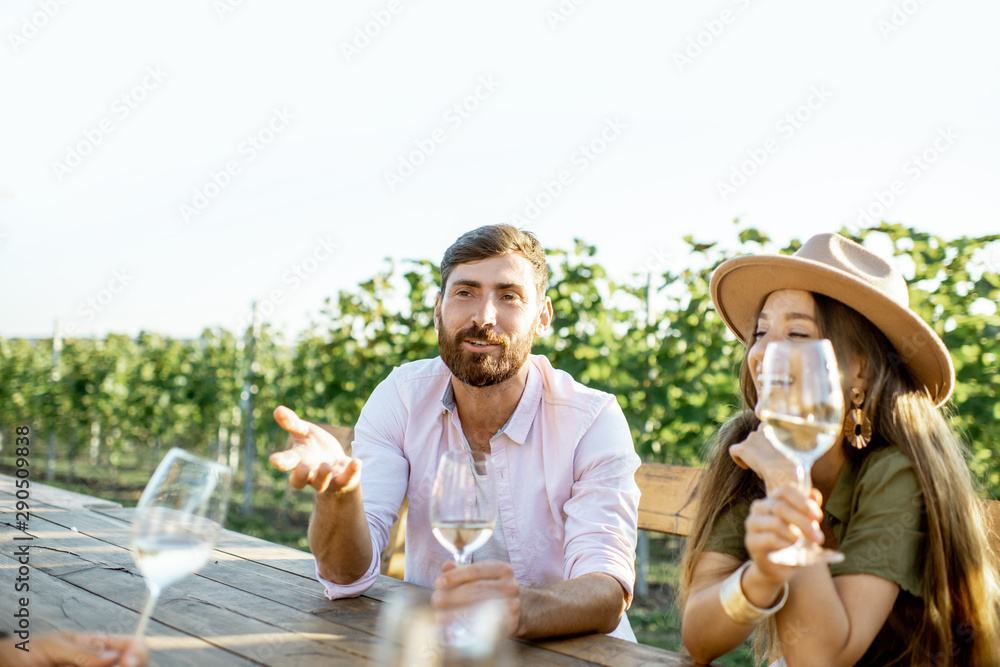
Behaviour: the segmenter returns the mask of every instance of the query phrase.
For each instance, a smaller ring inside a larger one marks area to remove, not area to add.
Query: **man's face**
[[[534,336],[543,333],[551,320],[551,304],[548,298],[539,303],[531,265],[521,254],[512,254],[458,265],[453,269],[443,292],[438,296],[435,313],[441,357],[459,380],[471,386],[484,387],[499,384],[516,375],[525,362],[530,352]]]

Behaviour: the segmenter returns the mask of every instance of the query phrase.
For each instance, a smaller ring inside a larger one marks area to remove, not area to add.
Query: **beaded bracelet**
[[[720,589],[720,600],[724,611],[731,619],[738,623],[752,625],[766,617],[772,615],[782,608],[786,601],[788,596],[789,587],[787,583],[784,584],[782,596],[778,602],[770,608],[762,609],[752,604],[746,597],[742,589],[741,580],[743,574],[752,562],[747,561],[728,577],[724,581]]]

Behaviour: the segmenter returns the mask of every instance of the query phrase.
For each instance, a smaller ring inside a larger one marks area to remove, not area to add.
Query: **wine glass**
[[[196,456],[178,448],[172,448],[157,467],[145,488],[137,505],[133,521],[132,544],[134,559],[145,580],[149,595],[135,631],[136,640],[143,636],[149,619],[163,588],[197,571],[207,562],[225,518],[229,498],[232,470],[227,466]]]
[[[812,465],[836,442],[842,429],[844,414],[844,403],[838,367],[832,344],[826,339],[803,341],[782,341],[768,344],[762,363],[762,385],[757,407],[757,414],[764,424],[763,433],[777,449],[794,463],[799,488],[808,496],[812,487],[810,473]],[[794,544],[769,554],[769,559],[774,563],[788,565],[805,565],[841,562],[844,558],[843,553],[823,548],[801,536]]]
[[[466,564],[472,553],[487,542],[493,534],[497,515],[494,469],[490,455],[482,452],[466,451],[446,451],[440,458],[431,494],[430,513],[432,532],[439,543],[450,551],[459,566]],[[477,617],[487,618],[476,612],[483,609],[474,605],[443,614],[441,618],[442,626],[439,641],[442,646],[461,651],[470,650],[483,643]],[[499,616],[494,616],[492,625],[498,625]]]
[[[493,463],[488,453],[468,451],[447,451],[441,456],[431,494],[430,513],[432,532],[439,543],[450,551],[459,565],[465,564],[472,553],[487,542],[493,534],[497,512]]]

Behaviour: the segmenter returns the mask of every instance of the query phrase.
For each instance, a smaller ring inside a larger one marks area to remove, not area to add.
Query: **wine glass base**
[[[843,553],[833,550],[822,548],[812,542],[811,546],[802,546],[795,544],[769,554],[767,559],[776,564],[791,566],[805,566],[821,564],[832,564],[842,562],[845,558]]]

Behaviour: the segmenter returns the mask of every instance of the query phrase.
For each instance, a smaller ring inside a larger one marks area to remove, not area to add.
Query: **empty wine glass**
[[[225,518],[233,472],[229,467],[191,454],[179,448],[172,448],[157,467],[145,488],[136,508],[133,520],[132,542],[133,556],[149,590],[149,596],[134,633],[137,639],[143,636],[149,619],[163,588],[197,571],[207,562]]]
[[[472,553],[487,542],[493,534],[497,513],[493,465],[490,456],[484,452],[461,451],[447,451],[441,457],[432,489],[430,511],[432,531],[437,541],[450,551],[459,565],[465,564]]]
[[[756,412],[764,425],[763,433],[774,446],[794,463],[799,488],[808,496],[812,487],[810,473],[812,465],[836,442],[842,428],[844,416],[844,403],[837,362],[832,345],[828,339],[795,342],[784,341],[767,344],[762,363],[762,384]],[[804,565],[841,562],[844,558],[843,553],[823,548],[801,536],[794,544],[769,554],[771,562],[788,565]]]

